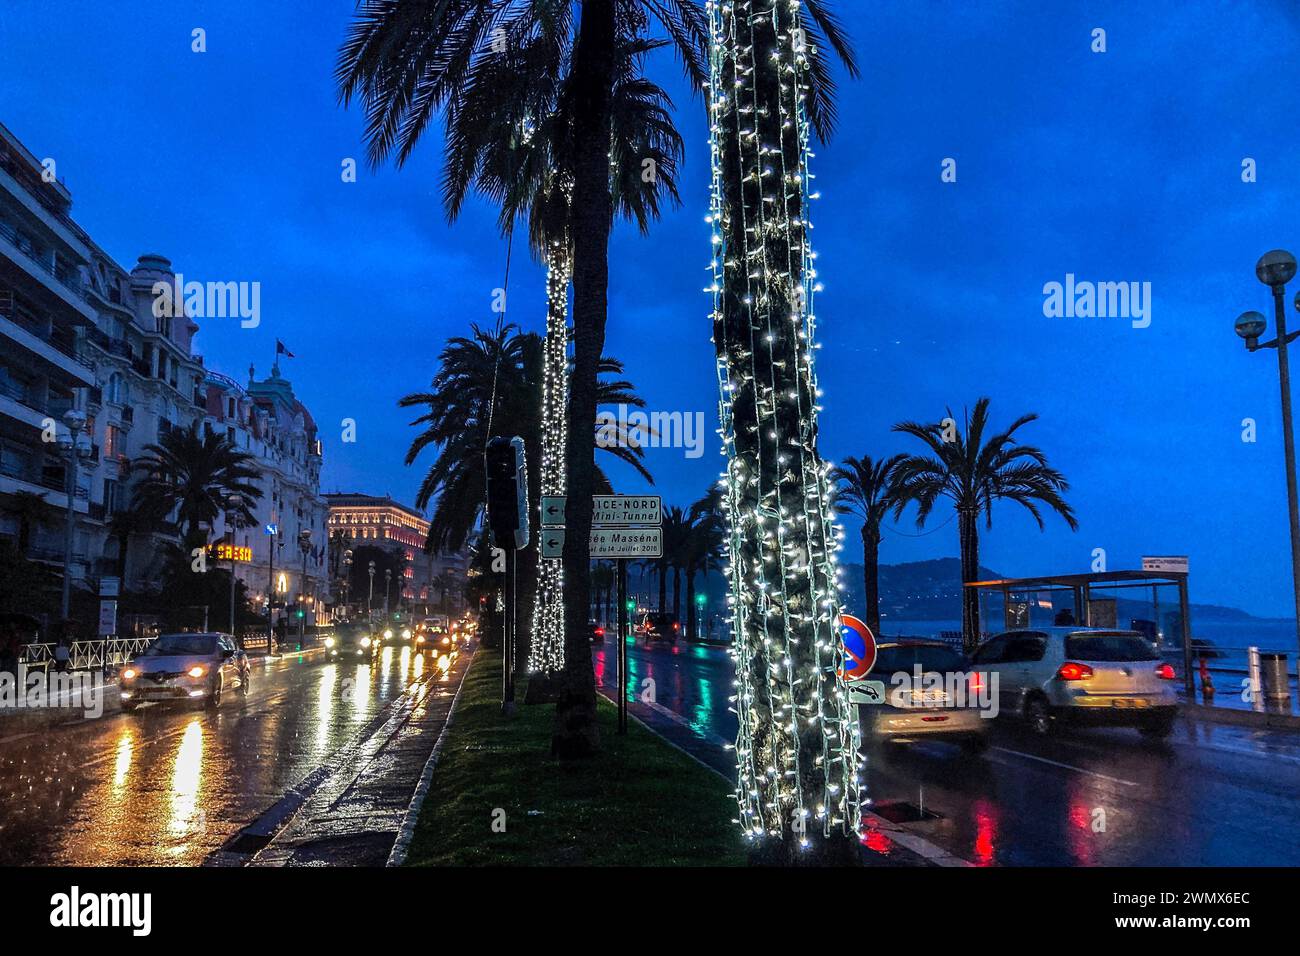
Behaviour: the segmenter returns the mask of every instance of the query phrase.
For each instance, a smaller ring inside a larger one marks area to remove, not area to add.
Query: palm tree
[[[947,498],[955,507],[959,532],[962,585],[979,579],[978,521],[982,515],[991,529],[993,501],[1003,499],[1017,502],[1030,512],[1041,529],[1045,526],[1039,502],[1061,516],[1073,531],[1079,527],[1073,511],[1061,495],[1070,488],[1062,474],[1049,466],[1045,454],[1035,446],[1018,444],[1014,433],[1039,417],[1035,414],[1024,414],[1003,431],[986,438],[989,398],[980,397],[960,429],[950,409],[945,420],[931,425],[908,421],[895,425],[893,430],[917,437],[929,447],[932,455],[907,455],[895,467],[897,485],[896,518],[911,501],[917,504],[917,525],[922,527],[940,498]],[[963,644],[968,651],[973,650],[980,637],[978,594],[963,586],[962,615]]]
[[[696,574],[703,571],[706,583],[709,569],[720,564],[725,545],[725,515],[721,512],[720,489],[715,485],[710,492],[692,505],[688,513],[688,542],[684,550],[684,567],[687,589],[687,623],[686,632],[688,640],[695,640],[698,636],[696,599]]]
[[[620,68],[619,39],[641,34],[655,21],[677,51],[696,90],[705,82],[706,20],[693,0],[585,0],[575,24],[575,5],[561,0],[446,0],[432,5],[420,0],[359,0],[357,13],[339,55],[336,77],[343,104],[360,97],[366,108],[369,159],[375,165],[394,155],[399,166],[408,158],[436,112],[447,117],[449,144],[453,139],[455,117],[462,114],[480,76],[496,58],[518,49],[533,49],[531,58],[516,57],[516,96],[542,96],[561,77],[566,77],[571,117],[569,215],[573,262],[574,370],[569,382],[567,471],[570,502],[564,563],[566,585],[566,648],[576,652],[567,662],[553,748],[561,756],[581,757],[596,751],[594,677],[588,652],[582,661],[590,590],[588,549],[595,441],[586,424],[595,419],[607,314],[608,246],[614,211],[610,172],[613,139],[614,90]]]
[[[852,75],[857,70],[837,20],[822,2],[774,0],[711,4],[710,122],[713,166],[713,335],[720,371],[724,439],[728,456],[727,495],[738,689],[737,794],[741,824],[754,839],[755,855],[784,863],[856,861],[860,811],[857,748],[860,732],[840,674],[839,601],[834,564],[836,537],[829,476],[817,448],[818,391],[813,362],[817,273],[808,233],[811,190],[807,156],[813,137],[825,140],[835,122],[826,45],[833,47]]]
[[[672,570],[674,579],[674,618],[680,621],[680,581],[681,559],[685,553],[687,519],[683,509],[678,506],[672,506],[665,509],[662,518],[662,545],[661,555],[653,563],[659,582],[658,611],[663,614],[666,610],[666,599],[668,572]]]
[[[18,553],[26,557],[35,530],[49,521],[52,515],[52,508],[46,500],[46,494],[23,491],[16,491],[12,497],[12,503],[7,510],[17,518],[19,528],[18,543]]]
[[[862,519],[862,530],[865,607],[863,618],[874,634],[880,634],[879,592],[878,583],[879,545],[881,541],[881,521],[895,504],[894,469],[905,456],[897,455],[890,458],[874,460],[865,454],[861,459],[848,457],[844,466],[834,468],[831,478],[839,484],[835,499],[837,511],[843,514],[855,514]]]
[[[189,551],[205,543],[204,525],[211,526],[217,517],[228,509],[228,498],[237,497],[240,503],[239,516],[248,526],[255,522],[251,508],[263,495],[257,482],[261,475],[253,456],[236,448],[228,438],[209,431],[201,436],[198,430],[173,429],[162,436],[157,444],[146,445],[145,454],[132,465],[143,476],[134,489],[133,506],[154,514],[169,515],[175,509],[184,547]]]

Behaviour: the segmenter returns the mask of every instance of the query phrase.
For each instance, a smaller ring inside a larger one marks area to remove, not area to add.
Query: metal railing
[[[126,638],[111,637],[74,641],[70,647],[69,666],[73,669],[88,669],[121,666],[146,649],[154,638],[132,637]],[[24,645],[18,661],[28,667],[48,667],[54,664],[54,643],[33,643]]]

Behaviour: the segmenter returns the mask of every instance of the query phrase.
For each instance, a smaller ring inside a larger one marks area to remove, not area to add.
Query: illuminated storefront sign
[[[218,561],[252,562],[253,558],[251,547],[234,545],[225,542],[209,545],[209,549]]]

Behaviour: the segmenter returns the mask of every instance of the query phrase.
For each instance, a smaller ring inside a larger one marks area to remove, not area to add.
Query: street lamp
[[[1281,393],[1282,423],[1288,502],[1294,600],[1297,613],[1297,646],[1300,650],[1300,506],[1298,502],[1288,354],[1287,346],[1300,332],[1287,333],[1284,301],[1286,284],[1297,274],[1296,257],[1284,250],[1273,250],[1261,256],[1256,265],[1256,275],[1260,282],[1270,287],[1273,295],[1277,337],[1262,344],[1257,340],[1267,329],[1266,317],[1258,312],[1245,312],[1236,320],[1235,330],[1251,353],[1266,348],[1277,348]],[[1300,312],[1300,294],[1294,304]],[[1296,666],[1300,674],[1300,656]]]
[[[343,558],[344,569],[343,584],[343,604],[345,617],[350,617],[348,606],[351,568],[353,564],[353,550],[349,548],[344,551]]]
[[[300,628],[300,648],[305,642],[305,613],[304,608],[307,585],[307,561],[311,546],[311,531],[304,529],[299,532],[299,544],[302,555],[302,575],[299,594],[298,609]]]
[[[64,622],[69,619],[73,548],[75,524],[75,501],[77,486],[78,461],[90,458],[93,454],[93,448],[88,437],[81,434],[87,422],[87,416],[79,410],[69,409],[62,418],[68,430],[58,435],[58,444],[67,462],[67,500],[64,569],[61,603],[61,615]]]
[[[371,560],[368,564],[369,584],[369,591],[367,603],[367,619],[368,623],[372,621],[372,608],[374,584],[374,577],[376,569],[375,561]]]
[[[392,570],[389,568],[385,570],[385,603],[384,608],[385,620],[389,615],[389,610]]]
[[[226,521],[230,531],[230,569],[231,573],[230,594],[230,634],[232,639],[236,639],[236,531],[242,524],[241,510],[243,506],[243,499],[237,495],[230,495],[227,499],[227,508]]]

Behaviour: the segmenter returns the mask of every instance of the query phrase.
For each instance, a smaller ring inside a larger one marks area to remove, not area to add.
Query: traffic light
[[[626,609],[630,612],[635,610],[636,606],[635,600],[630,599],[627,600],[625,605]]]
[[[696,594],[695,599],[695,603],[700,606],[704,606],[707,601],[706,595],[702,592]]]
[[[485,465],[487,477],[487,494],[488,522],[492,532],[494,544],[498,547],[515,550],[526,548],[529,541],[529,514],[527,502],[527,470],[523,440],[518,437],[511,438],[495,437],[489,442],[485,454]]]

